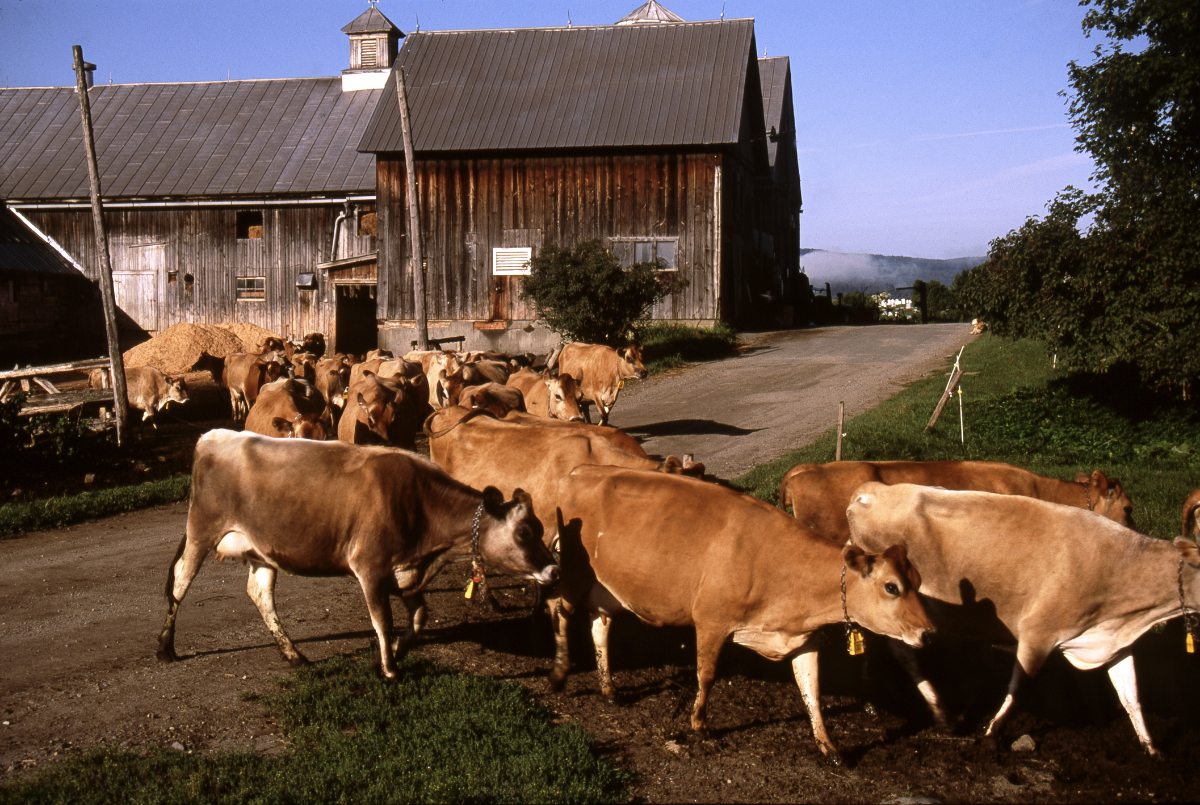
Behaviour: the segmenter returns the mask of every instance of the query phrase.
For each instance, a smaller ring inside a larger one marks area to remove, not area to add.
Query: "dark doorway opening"
[[[362,354],[378,347],[378,332],[376,314],[376,286],[372,284],[356,284],[354,285],[339,285],[336,289],[335,348],[342,352]]]

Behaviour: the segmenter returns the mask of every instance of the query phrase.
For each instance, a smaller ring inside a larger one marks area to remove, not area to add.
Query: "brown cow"
[[[1194,538],[1200,535],[1200,522],[1196,517],[1196,511],[1200,506],[1200,488],[1190,494],[1185,500],[1183,507],[1182,524],[1182,536]]]
[[[391,378],[382,378],[367,370],[361,382],[351,385],[346,394],[347,404],[339,422],[337,436],[339,440],[354,444],[377,444],[388,443],[411,450],[415,448],[415,435],[429,412],[424,376],[410,379],[395,375]]]
[[[313,332],[305,335],[298,351],[312,355],[318,359],[322,358],[325,354],[326,350],[325,334],[318,332]]]
[[[149,420],[157,434],[157,413],[172,402],[184,403],[189,399],[186,383],[183,377],[174,378],[167,376],[154,366],[128,367],[125,372],[127,396],[129,407],[143,411],[143,416],[139,423],[139,435],[141,435],[145,422]],[[94,369],[89,374],[89,384],[91,388],[107,388],[109,380],[109,369]]]
[[[925,579],[922,591],[931,619],[947,636],[1016,645],[1016,659],[1006,698],[987,729],[986,737],[998,741],[1021,683],[1036,676],[1048,656],[1057,649],[1078,669],[1105,668],[1144,748],[1153,756],[1157,753],[1143,719],[1137,692],[1132,643],[1152,626],[1181,614],[1183,601],[1200,601],[1200,550],[1193,541],[1178,537],[1174,543],[1145,537],[1093,512],[1022,496],[950,490],[904,484],[867,483],[854,492],[848,512],[852,540],[868,549],[901,540]],[[941,723],[946,719],[939,697],[911,658],[906,664],[919,679],[921,693]]]
[[[316,379],[314,384],[318,390],[325,398],[331,409],[339,412],[345,407],[345,396],[349,383],[351,368],[345,355],[332,358],[323,358],[318,361],[315,368]]]
[[[922,579],[907,560],[903,546],[892,546],[873,556],[852,545],[833,547],[778,509],[730,489],[692,479],[611,467],[581,466],[563,480],[558,493],[562,608],[552,609],[557,648],[551,686],[560,688],[568,672],[567,631],[562,612],[584,607],[590,612],[602,693],[611,700],[616,696],[608,664],[607,639],[612,616],[626,609],[651,625],[694,626],[696,630],[698,691],[691,716],[691,728],[702,736],[706,729],[706,703],[723,645],[730,639],[772,660],[790,659],[821,753],[835,761],[839,758],[821,717],[817,656],[819,626],[850,620],[918,647],[932,630],[916,592]]]
[[[244,427],[246,431],[279,438],[306,438],[320,441],[329,438],[334,432],[330,411],[324,398],[317,389],[305,381],[294,378],[286,378],[263,386],[246,419]]]
[[[283,363],[276,351],[267,351],[262,353],[233,353],[225,357],[222,379],[222,384],[230,394],[232,416],[236,420],[244,420],[255,401],[261,386],[279,379],[282,373]]]
[[[565,372],[553,373],[549,370],[540,374],[529,369],[523,369],[509,377],[506,385],[519,389],[523,395],[527,412],[535,416],[553,418],[569,421],[584,421],[579,406],[581,393],[573,377]]]
[[[435,410],[445,406],[447,397],[446,379],[457,371],[459,367],[459,359],[455,353],[437,349],[424,351],[412,351],[405,356],[405,360],[421,364],[428,383],[429,393],[429,404]]]
[[[247,589],[284,656],[293,666],[306,662],[282,628],[274,607],[274,584],[277,571],[312,576],[352,575],[361,583],[380,648],[382,675],[396,679],[395,656],[402,656],[427,619],[422,590],[448,560],[464,554],[501,572],[553,585],[559,569],[545,547],[529,496],[519,490],[508,503],[493,487],[480,492],[458,482],[426,459],[394,448],[357,447],[335,442],[276,439],[219,429],[202,435],[196,447],[186,534],[171,563],[166,586],[168,613],[159,638],[158,659],[173,662],[175,621],[179,605],[206,556],[214,550],[219,558],[243,559],[251,564]],[[390,596],[399,593],[410,616],[409,626],[393,655]]]
[[[493,382],[463,388],[455,404],[471,410],[483,409],[501,419],[513,411],[526,417],[526,408],[523,395],[519,389]],[[559,421],[536,418],[540,421]]]
[[[557,366],[560,372],[567,373],[576,379],[582,391],[586,418],[590,422],[590,403],[595,403],[601,412],[600,425],[607,425],[610,414],[626,379],[644,379],[647,375],[640,348],[634,344],[618,350],[608,346],[575,342],[564,346],[557,360]]]
[[[850,536],[846,510],[854,490],[864,483],[874,481],[889,484],[910,483],[956,490],[971,490],[1023,496],[1089,509],[1132,529],[1132,504],[1118,480],[1107,478],[1099,469],[1090,476],[1079,474],[1074,482],[1048,478],[1008,464],[982,461],[882,462],[847,461],[824,464],[800,464],[790,469],[782,479],[780,487],[780,507],[793,506],[796,517],[826,539],[840,545]]]

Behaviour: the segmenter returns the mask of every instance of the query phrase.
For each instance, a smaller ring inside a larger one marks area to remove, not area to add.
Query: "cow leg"
[[[276,641],[284,658],[294,667],[309,663],[307,659],[299,652],[284,631],[275,609],[274,596],[274,588],[276,577],[276,569],[251,561],[251,569],[248,575],[246,591],[260,613],[266,626]]]
[[[568,624],[567,615],[568,609],[565,601],[560,594],[546,601],[555,641],[555,658],[549,677],[549,686],[551,691],[557,692],[563,689],[569,670]]]
[[[393,621],[388,585],[396,583],[389,577],[375,578],[359,575],[358,579],[363,590],[372,624],[377,634],[381,657],[381,673],[387,680],[395,680],[398,674],[391,648],[390,637],[393,630]]]
[[[424,628],[427,617],[427,607],[426,602],[422,594],[416,593],[409,596],[401,596],[409,616],[409,622],[408,627],[403,634],[394,639],[392,649],[394,658],[398,661],[406,655],[414,639]]]
[[[998,742],[1002,734],[1003,727],[1013,710],[1017,690],[1026,680],[1033,679],[1039,671],[1046,658],[1046,654],[1040,650],[1032,648],[1029,643],[1019,643],[1013,671],[1006,696],[999,710],[989,724],[984,737]]]
[[[1160,754],[1154,746],[1148,729],[1144,720],[1140,704],[1133,655],[1127,651],[1114,662],[1110,663],[1107,669],[1111,681],[1141,743],[1147,752],[1154,758]]]
[[[607,427],[612,407],[612,404],[606,405],[602,402],[597,404],[601,414],[600,424]]]
[[[591,630],[594,645],[598,677],[602,694],[610,704],[617,704],[616,689],[611,677],[608,648],[608,637],[612,619],[605,612],[595,612],[592,616]]]
[[[697,643],[697,673],[698,689],[691,718],[691,728],[701,738],[705,738],[707,734],[706,706],[709,693],[715,679],[718,659],[728,634],[702,629],[698,624],[696,637]]]
[[[938,727],[947,732],[950,728],[950,724],[940,697],[930,681],[921,669],[917,650],[905,644],[901,641],[888,638],[888,644],[892,653],[917,686],[918,690],[926,702]]]
[[[159,637],[158,659],[164,661],[177,661],[173,645],[176,619],[179,605],[190,586],[205,558],[207,550],[200,547],[197,542],[191,541],[186,537],[182,540],[169,570],[166,591],[168,610],[165,622]]]
[[[810,640],[801,648],[799,653],[792,660],[793,673],[809,715],[814,737],[818,747],[825,759],[836,765],[842,765],[842,757],[827,734],[821,710],[818,671],[818,642]]]

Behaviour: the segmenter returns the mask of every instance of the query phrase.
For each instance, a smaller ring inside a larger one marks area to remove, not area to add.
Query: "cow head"
[[[914,647],[922,646],[934,629],[917,594],[921,581],[919,573],[908,561],[906,547],[901,544],[893,545],[880,554],[869,554],[849,542],[842,551],[846,572],[845,604],[851,619],[874,632],[897,638]]]
[[[1089,476],[1083,473],[1076,474],[1076,482],[1087,485],[1087,495],[1092,510],[1128,528],[1135,528],[1132,516],[1132,502],[1117,479],[1108,479],[1102,471],[1096,470]]]
[[[314,332],[305,335],[300,348],[301,352],[310,354],[317,358],[324,356],[326,349],[325,336],[319,332]]]
[[[176,378],[164,377],[167,384],[167,393],[162,403],[162,407],[165,407],[168,402],[177,402],[182,403],[188,401],[188,393],[186,383],[183,377]]]
[[[314,356],[306,353],[295,353],[292,357],[290,362],[294,372],[294,376],[315,383],[316,377],[316,360]]]
[[[553,585],[559,579],[559,568],[543,541],[543,527],[535,515],[531,496],[522,489],[514,489],[513,500],[506,502],[497,487],[488,486],[484,491],[482,502],[484,510],[479,526],[479,553],[488,565],[506,574],[535,580],[542,585]]]
[[[566,421],[577,422],[585,421],[579,406],[582,399],[582,391],[574,379],[567,373],[552,373],[548,372],[542,375],[548,389],[548,412],[550,417]]]
[[[645,379],[647,372],[643,364],[641,349],[635,345],[630,345],[624,348],[615,350],[620,361],[619,373],[621,378],[628,378]]]
[[[356,396],[356,403],[359,408],[358,418],[365,424],[369,430],[383,440],[387,440],[396,409],[397,391],[389,385],[382,384],[373,372],[365,371],[362,383]]]
[[[1190,538],[1195,538],[1200,531],[1200,521],[1196,516],[1197,509],[1200,508],[1200,488],[1190,494],[1184,501],[1182,515],[1182,536]]]
[[[305,414],[297,413],[290,419],[283,417],[274,417],[271,424],[277,436],[284,438],[303,438],[324,441],[329,435],[328,424],[323,416],[315,414]]]

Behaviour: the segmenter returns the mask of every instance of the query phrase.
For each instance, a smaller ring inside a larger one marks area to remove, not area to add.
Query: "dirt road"
[[[732,478],[805,444],[836,425],[839,402],[846,402],[846,418],[858,415],[898,392],[903,385],[940,369],[972,338],[969,324],[940,324],[917,327],[836,327],[764,334],[752,340],[750,349],[737,359],[702,364],[680,375],[629,383],[614,408],[610,423],[643,439],[647,452],[663,455],[694,453],[710,473],[722,478]]]
[[[640,777],[633,794],[638,801],[875,801],[923,793],[949,800],[1074,800],[1200,797],[1186,762],[1168,769],[1145,760],[1104,679],[1082,685],[1052,664],[1043,675],[1057,711],[1020,716],[1014,729],[1033,732],[1042,749],[1032,755],[975,758],[969,739],[941,736],[895,712],[865,714],[857,672],[837,650],[822,653],[822,680],[829,727],[849,759],[851,768],[835,771],[820,766],[802,702],[784,664],[771,664],[737,647],[729,648],[710,707],[713,740],[690,748],[684,740],[694,681],[694,640],[687,630],[654,630],[628,618],[614,632],[614,671],[628,706],[613,709],[597,694],[585,628],[573,634],[576,669],[562,694],[548,694],[544,678],[553,652],[547,625],[532,618],[521,588],[502,585],[501,597],[520,608],[497,616],[462,600],[460,575],[446,572],[432,584],[430,624],[416,652],[455,668],[526,684],[546,707],[599,736],[604,750]],[[165,610],[162,590],[169,562],[182,535],[187,505],[179,504],[0,543],[0,773],[15,774],[95,744],[178,747],[194,751],[238,747],[276,753],[284,744],[259,705],[244,701],[245,692],[267,693],[288,670],[245,592],[244,567],[207,561],[180,609],[176,646],[182,661],[162,664],[153,657]],[[851,415],[886,397],[904,381],[935,369],[967,339],[965,326],[834,328],[763,337],[746,356],[629,388],[614,410],[614,422],[650,437],[648,448],[659,453],[693,452],[717,474],[727,478],[803,443],[832,425],[841,399]],[[352,580],[279,578],[277,608],[295,642],[314,660],[368,646],[369,622],[361,591]],[[1151,728],[1175,754],[1199,753],[1194,708],[1151,715]],[[1167,664],[1164,695],[1194,679],[1194,669]],[[1001,657],[987,693],[1001,694],[1011,658]],[[1055,673],[1065,674],[1071,695],[1056,700]],[[1073,726],[1059,727],[1064,711],[1075,714]],[[1091,732],[1077,730],[1080,707]]]

